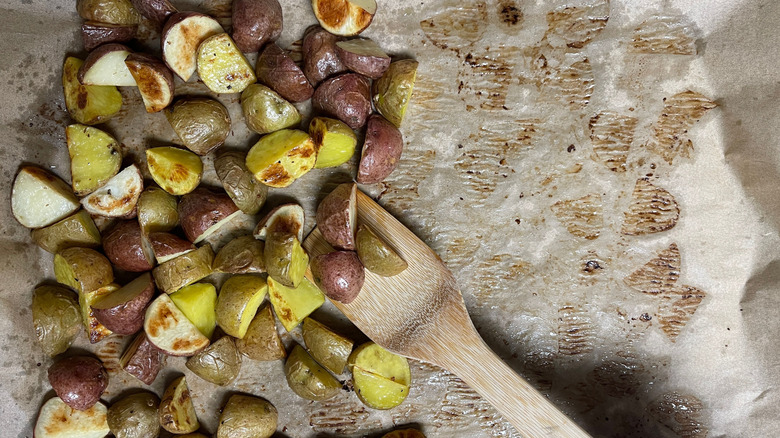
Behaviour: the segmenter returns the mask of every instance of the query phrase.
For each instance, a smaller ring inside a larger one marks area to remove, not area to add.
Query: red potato
[[[364,269],[356,253],[352,251],[335,251],[330,253],[316,256],[311,262],[311,270],[314,281],[328,298],[347,304],[353,301],[359,294],[365,279]]]
[[[135,337],[133,341],[127,348],[120,358],[120,366],[129,374],[135,377],[148,385],[152,384],[156,378],[159,372],[165,365],[165,354],[151,343],[143,331]]]
[[[125,59],[125,63],[136,83],[144,103],[147,112],[152,113],[161,111],[165,108],[172,102],[174,93],[174,84],[173,75],[162,60],[145,54],[132,53]]]
[[[110,24],[93,21],[86,21],[81,25],[82,35],[82,40],[85,50],[90,51],[102,44],[113,43],[120,43],[132,40],[137,34],[138,25],[126,25]]]
[[[77,77],[80,83],[84,85],[127,86],[136,86],[135,80],[125,64],[125,60],[132,52],[129,48],[121,44],[113,43],[102,45],[91,51],[80,68]]]
[[[265,240],[269,231],[272,233],[287,233],[296,235],[299,242],[303,242],[303,230],[305,217],[303,208],[299,204],[293,203],[289,203],[280,205],[271,210],[264,218],[259,221],[254,232],[254,238],[261,240]]]
[[[368,184],[381,182],[391,174],[399,162],[403,149],[403,139],[400,130],[382,116],[375,114],[369,118],[356,182],[363,184]]]
[[[336,35],[350,36],[359,34],[369,26],[377,9],[376,0],[312,0],[312,7],[315,15],[323,28]]]
[[[198,48],[200,43],[211,36],[224,32],[220,24],[210,16],[195,12],[180,12],[171,15],[166,22],[161,34],[161,47],[164,62],[176,74],[186,82],[196,70]]]
[[[241,212],[226,192],[215,192],[204,187],[200,187],[181,197],[178,207],[181,225],[186,237],[194,243],[200,242]]]
[[[336,51],[336,44],[341,38],[330,33],[321,27],[317,26],[312,26],[305,32],[302,45],[303,56],[304,60],[303,65],[303,72],[311,84],[315,86],[323,80],[329,77],[346,71],[347,69],[343,64]]]
[[[162,264],[183,254],[187,253],[197,248],[189,241],[181,238],[173,234],[165,232],[156,232],[150,234],[148,238],[152,246],[153,252],[158,264]]]
[[[357,212],[356,190],[356,183],[340,184],[320,202],[316,212],[317,225],[324,239],[335,248],[345,250],[354,250]]]
[[[391,62],[391,58],[372,40],[364,38],[358,38],[350,40],[337,42],[336,45],[337,52],[344,65],[350,70],[368,77],[372,79],[379,79],[388,68]]]
[[[139,169],[134,165],[130,165],[110,179],[107,183],[87,196],[81,199],[81,203],[85,210],[91,214],[109,217],[129,218],[135,216],[137,203],[143,188],[143,179]]]
[[[282,8],[278,0],[233,0],[232,19],[233,30],[232,37],[241,52],[246,53],[258,52],[265,43],[275,41],[281,35],[283,27],[283,13]]]
[[[301,69],[293,60],[288,53],[274,43],[269,43],[263,50],[259,56],[256,65],[256,75],[259,81],[272,89],[285,99],[291,102],[300,102],[311,98],[314,90]]]
[[[318,86],[312,97],[312,104],[315,110],[335,117],[347,124],[351,129],[359,129],[364,126],[372,110],[369,80],[364,76],[353,73],[347,73],[336,77],[328,79]]]
[[[93,314],[98,321],[114,333],[122,335],[136,334],[143,326],[145,308],[154,295],[155,286],[150,273],[145,273],[118,290],[101,297],[92,304]]]
[[[170,2],[169,0],[131,0],[134,7],[141,15],[159,24],[164,23],[168,17],[179,11]]]
[[[151,246],[145,239],[141,231],[140,226],[136,220],[128,220],[119,222],[106,232],[103,237],[103,246],[105,254],[110,261],[117,267],[124,270],[132,272],[142,272],[151,270],[154,266],[154,257]]]
[[[108,374],[100,361],[92,357],[84,356],[73,356],[55,362],[48,370],[48,378],[52,388],[60,399],[73,409],[84,411],[90,408],[97,403],[108,385]]]

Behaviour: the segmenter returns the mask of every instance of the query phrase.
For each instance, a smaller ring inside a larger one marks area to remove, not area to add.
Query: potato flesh
[[[341,390],[341,384],[326,370],[315,361],[299,344],[296,344],[285,363],[285,373],[288,384],[293,391],[302,398],[310,400],[321,401],[334,397]]]
[[[96,248],[100,246],[101,242],[101,238],[100,233],[90,215],[84,209],[47,227],[34,230],[31,233],[31,238],[38,246],[51,253],[56,253],[71,247],[79,247]]]
[[[77,124],[66,127],[66,138],[71,164],[71,176],[73,189],[79,197],[88,194],[105,184],[111,178],[118,173],[121,165],[122,157],[118,142],[108,134],[96,128],[84,125]]]
[[[412,96],[418,64],[415,60],[406,59],[391,63],[387,70],[380,79],[374,82],[372,93],[374,106],[378,112],[397,127],[400,127],[410,100]]]
[[[32,319],[36,337],[44,353],[52,357],[64,352],[68,349],[79,332],[82,325],[81,317],[76,295],[71,291],[63,287],[45,285],[34,289],[32,300]]]
[[[261,277],[250,275],[236,275],[231,277],[223,284],[218,297],[216,310],[217,314],[217,322],[224,332],[239,339],[244,337],[251,322],[254,317],[268,290],[266,281]]]
[[[104,54],[92,64],[88,66],[88,70],[83,75],[81,83],[85,85],[110,86],[137,86],[136,81],[125,63],[125,59],[131,54],[128,50],[113,50]]]
[[[126,217],[132,215],[137,205],[137,202],[143,189],[143,179],[139,170],[135,165],[131,165],[118,173],[110,179],[102,186],[82,199],[81,203],[86,210],[92,214],[110,217]]]
[[[90,343],[95,344],[114,333],[98,321],[91,306],[96,301],[102,297],[110,294],[118,290],[120,286],[116,284],[111,284],[93,291],[79,293],[79,301],[82,317],[82,321]]]
[[[325,168],[338,166],[348,161],[354,154],[358,142],[353,130],[344,123],[339,120],[321,117],[314,117],[310,123],[309,128],[309,133],[317,149],[317,156],[315,168]]]
[[[34,437],[39,438],[102,438],[111,432],[107,422],[107,407],[99,402],[88,409],[83,411],[76,410],[67,405],[58,397],[54,397],[46,402],[41,408],[34,430]]]
[[[409,392],[409,386],[394,381],[385,377],[358,368],[354,368],[352,374],[354,389],[360,400],[369,407],[376,409],[390,409],[399,405],[405,400]]]
[[[179,224],[179,218],[177,206],[178,202],[176,198],[164,190],[156,187],[147,187],[141,194],[138,201],[138,211],[137,215],[139,224],[143,234],[148,235],[154,232],[166,232],[171,230]]]
[[[186,17],[172,25],[169,30],[167,25],[163,31],[162,49],[164,62],[184,81],[188,81],[196,69],[197,62],[198,48],[203,41],[211,36],[224,32],[220,24],[213,18],[203,14],[195,14]],[[179,19],[184,16],[178,14],[193,14],[185,12],[169,16],[168,23]]]
[[[144,320],[144,330],[150,342],[165,353],[175,356],[191,356],[209,345],[209,341],[172,301],[168,295],[162,294],[155,299],[147,308]]]
[[[92,125],[104,122],[116,115],[120,111],[122,104],[122,95],[115,86],[82,85],[77,78],[78,71],[83,63],[79,58],[69,57],[64,62],[62,80],[66,106],[68,112],[75,121],[87,125]]]
[[[271,361],[286,358],[286,350],[277,330],[271,304],[267,301],[257,312],[254,318],[250,324],[243,338],[236,340],[236,346],[241,353],[251,359],[261,361]]]
[[[170,294],[211,274],[214,254],[210,246],[207,244],[195,250],[188,252],[173,259],[160,264],[152,271],[157,287],[168,294]]]
[[[11,206],[14,217],[24,226],[30,228],[38,228],[50,225],[66,217],[76,211],[79,207],[78,201],[69,186],[63,181],[54,175],[42,169],[30,165],[21,169],[15,178],[11,196]]]
[[[369,26],[376,10],[376,4],[375,0],[312,0],[312,6],[316,17],[323,28],[336,35],[347,36],[351,36],[359,34]]]
[[[197,69],[199,77],[210,90],[216,93],[240,93],[251,84],[256,82],[256,76],[252,67],[227,33],[221,33],[210,37],[203,41],[198,48]]]
[[[203,162],[195,153],[183,149],[172,147],[159,147],[146,150],[146,155],[148,168],[155,182],[164,190],[173,195],[183,195],[194,190],[200,182],[203,171]]]
[[[173,101],[174,87],[174,81],[172,72],[166,67],[162,61],[147,55],[130,55],[125,61],[125,63],[137,86],[147,112],[152,113],[159,112],[168,106]]]
[[[264,251],[264,259],[266,270],[270,278],[288,287],[294,288],[298,286],[303,278],[309,263],[309,258],[307,253],[301,246],[299,241],[296,235],[289,233],[269,233],[267,236]]]
[[[341,374],[344,370],[353,346],[353,342],[349,339],[337,334],[329,329],[324,325],[311,318],[308,317],[303,320],[303,326],[302,335],[306,346],[309,352],[316,361],[334,374]]]
[[[258,224],[253,234],[256,239],[262,240],[266,240],[269,230],[274,233],[288,233],[297,236],[299,242],[303,240],[303,231],[305,216],[303,208],[300,204],[294,203],[288,203],[276,207],[263,218]]]
[[[307,133],[297,130],[284,129],[262,137],[250,150],[247,156],[246,165],[249,171],[253,173],[257,180],[271,187],[286,187],[313,168],[316,161],[316,150],[313,142]]]
[[[241,365],[241,357],[237,349],[233,340],[230,336],[223,336],[215,342],[202,351],[189,358],[186,363],[187,368],[200,377],[205,380],[220,386],[226,385],[233,381],[238,376]]]
[[[160,425],[167,431],[176,434],[193,433],[201,426],[197,418],[193,402],[184,375],[171,383],[169,387],[166,389],[159,407],[159,417]]]
[[[348,363],[353,375],[353,381],[357,395],[367,406],[377,409],[389,409],[402,403],[408,394],[411,378],[411,374],[407,359],[401,356],[391,353],[373,342],[367,342],[359,347],[350,355]]]
[[[289,288],[269,278],[268,281],[268,287],[269,299],[274,309],[276,316],[288,332],[290,331],[303,321],[302,320],[325,303],[325,295],[311,282],[305,277],[297,288]]]
[[[185,287],[171,294],[170,297],[173,302],[198,329],[206,338],[211,338],[216,326],[216,308],[217,296],[216,289],[212,284],[206,283],[196,283]]]

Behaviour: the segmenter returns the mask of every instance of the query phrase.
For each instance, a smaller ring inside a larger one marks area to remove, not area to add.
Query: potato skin
[[[258,58],[256,66],[256,75],[259,81],[268,86],[285,99],[291,102],[300,102],[311,98],[314,90],[301,69],[286,52],[274,43],[269,43],[263,50]]]
[[[309,261],[308,256],[303,248],[301,247],[296,235],[289,233],[269,233],[266,238],[264,252],[264,259],[266,270],[269,276],[285,286],[293,288],[297,287],[302,278]]]
[[[353,346],[353,342],[349,339],[337,334],[321,323],[309,317],[303,320],[302,334],[306,347],[313,358],[324,367],[335,374],[339,374],[343,373]]]
[[[246,214],[253,215],[257,213],[265,203],[268,191],[268,187],[255,179],[253,174],[246,168],[246,154],[238,151],[230,151],[220,154],[214,162],[214,166],[218,177],[222,183],[225,190],[239,209]]]
[[[81,25],[82,35],[82,40],[85,50],[90,51],[101,44],[110,43],[120,43],[129,41],[136,37],[137,29],[138,25],[124,25],[110,24],[93,21],[86,21]]]
[[[153,251],[158,259],[177,254],[183,253],[189,250],[195,250],[196,248],[191,242],[173,234],[165,232],[156,232],[149,235],[149,240],[153,248]]]
[[[154,284],[151,280],[148,286],[138,295],[129,301],[108,309],[93,309],[93,314],[98,321],[114,333],[122,335],[129,335],[137,333],[143,326],[146,305],[150,302],[154,295],[155,289]]]
[[[140,21],[140,16],[134,7],[130,0],[77,0],[76,9],[81,18],[87,20],[110,24],[127,25],[137,25]]]
[[[247,127],[258,134],[264,134],[296,126],[300,123],[301,117],[296,107],[265,85],[257,84],[251,84],[241,93],[241,105]]]
[[[223,192],[219,193],[203,187],[199,187],[181,198],[178,207],[179,214],[181,225],[187,239],[193,242],[199,238],[206,230],[237,211],[237,207],[227,194]]]
[[[203,379],[220,386],[226,385],[233,381],[238,376],[241,366],[241,357],[235,345],[233,338],[226,335],[211,344],[203,350],[188,359],[186,363],[187,368]]]
[[[403,59],[391,63],[389,67],[382,77],[374,82],[372,86],[373,100],[376,110],[396,126],[400,127],[413,91],[417,73],[418,62],[411,59]]]
[[[172,14],[178,12],[176,8],[171,4],[169,0],[131,0],[132,3],[136,10],[143,16],[155,22],[160,25]]]
[[[161,188],[152,186],[145,189],[141,194],[138,201],[138,221],[142,231],[146,235],[155,232],[162,232],[169,231],[178,225],[179,219],[177,207],[178,201],[176,197],[170,194]]]
[[[230,397],[220,416],[216,438],[243,438],[247,437],[260,438],[270,438],[276,430],[278,421],[278,413],[276,408],[267,400],[257,397],[235,394]]]
[[[281,35],[283,28],[283,15],[281,6],[278,0],[234,0],[232,17],[233,29],[232,37],[241,52],[246,53],[257,52],[267,42],[276,40]]]
[[[352,129],[359,129],[364,126],[372,110],[371,103],[369,80],[364,76],[353,73],[348,73],[328,79],[318,86],[312,97],[312,104],[315,110],[337,118],[345,123]]]
[[[276,328],[275,318],[273,312],[270,302],[265,302],[256,313],[254,318],[250,324],[244,337],[235,341],[239,352],[253,360],[264,361],[271,361],[286,358],[286,351]]]
[[[337,249],[346,250],[355,250],[355,239],[354,218],[356,205],[352,205],[355,201],[353,194],[355,189],[355,185],[350,183],[339,185],[320,202],[316,212],[316,219],[318,228],[327,242]]]
[[[99,401],[100,397],[108,385],[108,375],[102,363],[97,359],[87,356],[73,356],[55,362],[48,370],[48,379],[56,394],[70,407],[77,410],[87,410]]]
[[[264,250],[264,243],[256,239],[251,235],[245,235],[234,239],[221,248],[214,259],[213,266],[214,271],[234,274],[265,273],[265,268],[263,256]]]
[[[151,343],[143,331],[136,336],[133,341],[127,348],[120,358],[120,366],[128,373],[148,385],[152,384],[156,378],[159,372],[165,366],[165,354]]]
[[[341,38],[328,32],[320,26],[312,26],[305,32],[302,45],[303,56],[304,60],[303,71],[306,77],[314,87],[323,80],[331,76],[347,71],[347,69],[343,64],[339,58],[336,51],[336,44]]]
[[[76,213],[61,220],[47,227],[35,229],[31,231],[31,238],[38,246],[51,253],[56,253],[67,248],[74,247],[98,248],[101,244],[101,236],[90,215],[85,210],[81,210]]]
[[[116,266],[121,269],[132,272],[143,272],[151,270],[153,266],[143,249],[142,235],[139,223],[135,220],[120,221],[103,236],[103,243],[104,251],[109,260]]]
[[[105,256],[94,250],[80,247],[72,247],[61,251],[55,255],[55,275],[59,283],[69,286],[80,293],[87,293],[108,285],[113,282],[113,270],[110,262]]]
[[[160,400],[155,394],[148,392],[142,392],[129,395],[112,404],[107,413],[107,421],[110,429],[116,438],[141,438],[158,437],[160,428],[157,412]]]
[[[358,170],[357,182],[363,184],[369,184],[381,182],[390,175],[397,166],[403,151],[403,138],[399,129],[380,115],[374,114],[369,119],[361,158]]]
[[[197,249],[167,261],[157,266],[153,271],[153,277],[158,288],[163,291],[170,294],[183,287],[193,283],[211,274],[214,255],[210,245],[206,244]]]
[[[311,263],[311,269],[313,278],[318,287],[331,299],[347,304],[353,301],[358,295],[362,287],[365,277],[364,268],[355,252],[351,251],[335,251],[330,253],[316,256]]]
[[[396,275],[405,270],[409,266],[387,243],[374,233],[372,229],[366,224],[361,224],[358,228],[356,235],[356,251],[364,267],[370,271],[379,275],[387,277]]]
[[[346,67],[350,70],[373,79],[379,79],[388,68],[391,62],[391,58],[387,56],[370,55],[357,53],[346,49],[339,43],[336,46],[338,56]],[[341,44],[347,44],[346,42]]]
[[[172,382],[166,389],[163,395],[158,411],[160,425],[167,431],[176,434],[193,433],[200,427],[194,408],[193,401],[184,376],[182,376]]]
[[[32,318],[37,340],[43,351],[48,355],[53,357],[67,350],[81,329],[82,323],[80,311],[75,293],[61,286],[56,285],[45,285],[35,288],[32,299]]]
[[[166,118],[186,148],[202,156],[220,147],[224,142],[231,130],[231,120],[227,109],[219,101],[205,97],[185,97],[179,99],[165,111]]]
[[[340,391],[341,387],[338,381],[314,360],[298,343],[293,348],[285,363],[285,375],[289,386],[296,394],[305,399],[319,401],[327,400],[333,397]]]

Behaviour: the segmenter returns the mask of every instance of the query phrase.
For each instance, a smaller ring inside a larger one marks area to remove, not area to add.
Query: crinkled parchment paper
[[[459,0],[383,1],[367,34],[391,53],[420,60],[417,87],[402,130],[407,144],[399,167],[385,183],[364,188],[436,250],[455,273],[476,326],[496,352],[594,435],[621,437],[772,436],[780,427],[777,413],[780,370],[776,345],[780,331],[779,186],[780,90],[780,3],[768,1],[695,1],[575,0],[569,1]],[[52,256],[35,247],[8,210],[11,182],[20,163],[36,163],[69,178],[64,128],[69,122],[61,96],[60,71],[66,52],[83,56],[73,1],[6,0],[0,8],[1,169],[4,208],[0,210],[3,255],[0,330],[1,436],[30,438],[38,407],[52,394],[45,373],[51,362],[34,343],[29,299],[35,285],[52,277]],[[484,437],[517,435],[491,407],[453,375],[423,363],[412,363],[414,384],[407,402],[389,412],[366,409],[350,391],[322,404],[294,397],[285,384],[281,362],[262,363],[245,360],[238,381],[225,390],[201,381],[183,367],[183,358],[168,358],[168,368],[151,388],[159,393],[175,375],[187,374],[205,430],[214,433],[218,409],[232,392],[258,393],[280,409],[279,436],[376,436],[396,425],[417,424],[431,437]],[[123,114],[104,126],[123,143],[128,159],[144,165],[140,150],[177,141],[162,114],[146,114],[135,89],[125,89]],[[272,190],[269,206],[296,198],[312,217],[318,198],[354,173],[355,161],[338,169],[312,172],[287,190]],[[104,398],[108,403],[129,389],[145,386],[117,369],[117,359],[129,339],[114,337],[90,347],[83,339],[73,348],[93,351],[106,362],[112,383]],[[299,51],[303,29],[316,21],[306,0],[282,0],[286,20],[281,46]],[[246,132],[235,95],[221,95],[235,122],[227,146],[246,150],[258,138]],[[179,7],[212,13],[229,26],[231,3],[221,0],[175,2]],[[217,247],[257,219],[247,216],[211,241]],[[345,331],[351,327],[328,305],[316,315]],[[177,94],[208,93],[200,83],[177,84]],[[217,183],[209,159],[205,182]]]

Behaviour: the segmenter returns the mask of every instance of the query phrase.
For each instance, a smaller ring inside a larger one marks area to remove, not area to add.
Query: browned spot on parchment
[[[474,283],[473,290],[479,304],[490,304],[490,298],[494,292],[505,290],[510,283],[530,271],[530,265],[517,257],[509,254],[497,254],[486,260],[484,260],[478,264],[474,278]]]
[[[558,326],[557,330],[558,338],[558,353],[564,355],[580,355],[592,351],[593,347],[593,326],[591,318],[586,311],[572,304],[567,304],[558,309]]]
[[[697,397],[690,395],[685,395],[675,392],[668,392],[652,402],[647,407],[647,411],[650,416],[661,424],[669,428],[681,438],[705,438],[708,433],[708,429],[703,423],[703,413],[704,407],[701,401]]]
[[[578,275],[580,283],[584,285],[594,285],[603,275],[607,265],[607,261],[593,250],[590,250],[581,258]]]
[[[547,18],[548,28],[546,36],[552,45],[556,45],[554,36],[560,38],[568,48],[580,49],[593,40],[605,27],[609,18],[609,1],[602,0],[586,6],[568,6],[560,7],[548,13]]]
[[[593,94],[594,86],[594,76],[591,64],[588,58],[583,55],[576,59],[564,58],[562,63],[556,67],[544,66],[541,71],[546,72],[541,81],[541,94],[540,99],[563,104],[574,110],[585,108],[588,104]]]
[[[381,427],[380,421],[375,419],[370,419],[370,412],[358,401],[356,397],[350,397],[350,394],[342,391],[334,398],[324,401],[310,404],[308,415],[310,424],[314,432],[322,433],[353,434],[359,431],[365,431]]]
[[[697,288],[685,285],[680,288],[676,288],[661,295],[663,301],[656,315],[658,321],[661,329],[673,343],[675,342],[682,329],[687,323],[693,315],[705,297],[706,293]]]
[[[523,148],[532,146],[540,135],[542,135],[541,130],[542,120],[537,118],[519,118],[494,118],[488,122],[479,127],[478,134],[473,134],[469,137],[505,155],[512,155],[517,156],[516,152]]]
[[[418,73],[411,101],[403,124],[408,124],[412,132],[429,132],[431,136],[440,133],[440,127],[444,125],[449,126],[453,125],[452,119],[453,115],[452,108],[461,108],[464,104],[457,92],[458,83],[455,77],[449,78],[443,75],[438,74]]]
[[[650,183],[646,178],[637,180],[632,196],[631,204],[625,214],[625,218],[621,232],[627,235],[644,235],[669,230],[675,226],[679,218],[680,210],[674,197],[666,190]]]
[[[584,238],[590,240],[596,239],[600,234],[603,224],[603,209],[601,196],[597,194],[590,194],[578,199],[560,201],[552,205],[553,212],[558,220],[566,227],[569,232],[575,236]]]
[[[397,170],[393,172],[383,184],[384,188],[381,199],[385,201],[387,206],[396,211],[400,212],[420,209],[422,207],[416,202],[420,197],[418,190],[419,186],[430,174],[434,167],[434,162],[436,158],[435,150],[427,150],[405,149],[399,162]]]
[[[634,134],[638,119],[634,117],[627,116],[611,111],[602,111],[592,118],[589,123],[591,140],[595,157],[609,169],[616,172],[625,172],[630,146],[634,138]]]
[[[488,48],[480,52],[473,51],[467,54],[464,59],[464,67],[460,73],[463,84],[462,89],[470,95],[476,96],[481,109],[488,110],[506,110],[506,99],[509,88],[515,81],[513,76],[514,64],[521,51],[516,47],[500,45]]]
[[[673,242],[669,247],[659,252],[656,257],[651,260],[641,267],[624,278],[624,283],[632,288],[647,294],[657,294],[671,291],[679,277],[681,261],[678,246]]]
[[[465,233],[461,230],[450,233],[442,233],[448,235],[446,248],[442,255],[443,260],[450,269],[455,270],[466,265],[472,261],[472,257],[480,247],[482,236],[469,233]]]
[[[658,120],[652,127],[652,135],[646,146],[652,152],[660,156],[671,165],[677,156],[688,158],[693,147],[691,140],[687,138],[688,129],[696,122],[709,110],[718,107],[716,103],[707,97],[690,89],[667,98],[661,115]]]
[[[696,45],[695,30],[692,24],[688,23],[683,17],[675,16],[658,15],[645,20],[635,28],[629,50],[637,53],[658,54],[693,55],[697,54]]]
[[[629,396],[635,394],[641,385],[640,374],[644,372],[645,368],[643,364],[633,354],[625,352],[620,352],[614,357],[601,361],[587,376],[607,394],[613,397],[619,398]]]
[[[489,403],[455,375],[445,372],[443,377],[446,383],[445,395],[433,420],[436,427],[446,430],[456,430],[473,425],[476,420],[480,428],[493,436],[505,436],[509,428],[502,418]]]
[[[508,31],[512,31],[522,26],[524,15],[520,7],[515,0],[499,0],[496,11],[502,30]]]
[[[475,147],[457,157],[455,161],[454,168],[459,171],[459,176],[464,183],[463,187],[468,191],[464,193],[475,206],[479,206],[483,205],[489,196],[495,189],[502,176],[507,174],[508,169],[501,165],[500,159],[496,153],[486,148],[479,147]]]
[[[460,3],[446,8],[432,17],[420,22],[420,27],[433,44],[444,49],[456,47],[479,41],[484,34],[487,23],[487,5],[483,0],[472,4]]]

